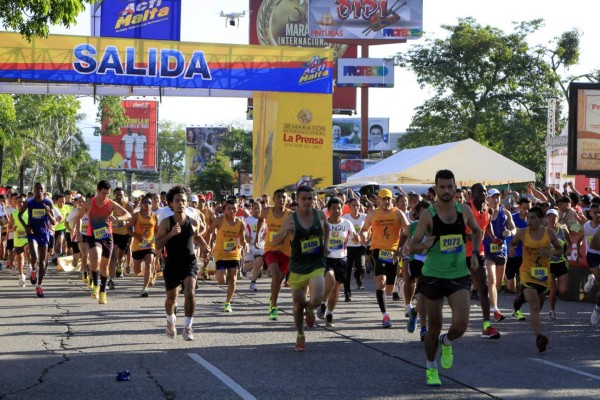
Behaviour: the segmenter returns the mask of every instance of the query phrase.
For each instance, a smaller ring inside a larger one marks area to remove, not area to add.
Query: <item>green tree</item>
[[[206,168],[191,183],[191,187],[193,191],[211,191],[218,195],[223,191],[229,191],[233,188],[235,174],[230,165],[230,161],[227,157],[220,153],[217,153],[216,158],[206,165]]]
[[[93,0],[0,0],[0,21],[5,29],[13,30],[19,32],[27,38],[34,36],[47,37],[50,25],[61,25],[66,27],[70,27],[76,25],[76,18],[80,13],[84,11],[86,3],[93,3]]]
[[[253,143],[252,136],[252,132],[248,132],[241,128],[232,128],[225,136],[221,144],[223,154],[233,161],[233,171],[252,171]]]
[[[118,96],[100,96],[98,99],[98,109],[96,117],[96,122],[100,124],[94,133],[97,136],[105,136],[118,135],[122,133],[121,128],[127,126],[128,119],[121,101],[122,99]]]
[[[183,175],[185,154],[185,142],[186,138],[185,127],[181,124],[177,124],[171,121],[159,122],[158,149],[158,165],[163,181],[169,182],[183,183],[184,179]]]
[[[423,45],[413,46],[408,52],[396,55],[396,64],[414,71],[421,86],[434,88],[435,95],[417,108],[406,135],[399,140],[399,147],[408,148],[438,144],[470,138],[541,174],[545,167],[546,97],[558,95],[559,78],[547,61],[548,49],[528,46],[527,37],[541,27],[542,19],[516,24],[514,31],[509,34],[490,26],[481,26],[473,18],[461,19],[456,26],[443,25],[444,29],[450,33],[446,39],[429,40]],[[569,64],[576,60],[576,52],[570,49],[570,53],[562,52],[563,63]]]
[[[14,130],[14,124],[16,121],[16,114],[12,97],[6,94],[0,94],[0,185],[3,181],[3,175],[4,155],[5,147]]]

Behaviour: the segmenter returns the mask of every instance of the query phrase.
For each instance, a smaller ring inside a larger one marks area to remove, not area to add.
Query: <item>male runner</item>
[[[591,273],[595,277],[595,282],[586,286],[592,286],[594,283],[597,287],[600,280],[600,248],[596,247],[597,246],[592,247],[592,239],[600,233],[600,206],[596,203],[592,203],[589,212],[591,220],[585,223],[583,229],[578,238],[578,259],[580,259],[583,252],[581,251],[582,241],[585,245],[586,249],[586,260]],[[592,312],[590,319],[592,325],[598,325],[600,322],[600,289],[596,296],[596,304]]]
[[[27,234],[26,230],[19,217],[19,210],[22,208],[26,201],[26,195],[15,195],[16,202],[15,204],[16,208],[9,216],[9,229],[14,233],[13,240],[14,262],[16,271],[18,272],[19,280],[19,287],[25,287],[26,283],[26,277],[24,271],[24,256],[25,248],[28,244]],[[23,218],[26,222],[28,219],[28,213],[23,214]]]
[[[360,232],[364,241],[366,241],[368,232],[372,231],[371,256],[375,272],[376,298],[383,317],[382,326],[387,329],[393,325],[387,310],[386,296],[391,294],[394,287],[398,267],[397,262],[399,255],[398,251],[401,237],[401,231],[409,225],[404,213],[391,205],[392,199],[392,192],[388,189],[380,189],[378,193],[378,208],[368,212],[365,222]]]
[[[142,263],[144,263],[144,275],[143,290],[139,297],[149,297],[148,289],[152,277],[153,271],[155,251],[155,237],[157,229],[157,218],[155,214],[151,212],[150,207],[152,203],[152,194],[146,194],[142,200],[141,208],[133,216],[126,226],[129,233],[133,238],[132,249],[132,254],[134,273],[138,276],[142,270]]]
[[[257,292],[256,282],[260,275],[264,260],[263,256],[264,252],[264,230],[257,232],[258,222],[262,209],[262,204],[259,202],[254,202],[252,205],[251,215],[244,219],[246,242],[252,244],[256,241],[258,244],[258,248],[249,245],[249,250],[246,254],[245,259],[245,267],[246,271],[252,271],[251,282],[249,288],[250,291]]]
[[[442,348],[441,357],[441,366],[445,369],[451,368],[453,363],[452,341],[461,337],[467,329],[469,318],[470,305],[468,288],[470,283],[469,270],[465,261],[465,248],[466,226],[471,229],[471,240],[474,249],[479,249],[481,242],[481,230],[468,204],[461,204],[454,201],[456,189],[454,174],[449,170],[441,170],[436,173],[435,180],[436,203],[425,210],[421,212],[416,230],[410,244],[410,253],[419,254],[428,251],[427,256],[418,285],[418,290],[422,297],[428,321],[425,349],[427,359],[426,381],[429,386],[440,386],[441,383],[435,359],[439,342]],[[452,312],[451,325],[446,334],[439,336],[442,329],[444,297],[447,297]],[[477,271],[479,267],[479,250],[473,250],[470,260],[470,271]],[[427,234],[427,240],[422,240]]]
[[[558,294],[564,294],[568,289],[568,279],[569,266],[567,256],[571,250],[572,244],[569,232],[567,227],[557,223],[558,217],[558,211],[555,209],[549,209],[546,213],[546,223],[548,228],[554,231],[563,250],[563,254],[559,255],[553,255],[550,260],[550,270],[551,274],[550,281],[549,304],[550,310],[548,316],[550,320],[556,320],[556,299]]]
[[[351,272],[354,267],[354,275],[356,283],[356,287],[359,291],[364,289],[362,280],[365,272],[365,258],[366,248],[358,239],[350,238],[347,245],[348,274],[346,278],[349,286],[350,284],[351,276]],[[346,219],[352,223],[356,233],[360,232],[364,223],[366,218],[366,214],[360,212],[361,208],[360,201],[356,198],[352,198],[349,203],[351,211],[350,213],[342,216],[342,218]]]
[[[508,254],[505,276],[506,276],[506,286],[509,291],[516,293],[513,303],[513,312],[512,317],[520,321],[525,321],[525,318],[520,309],[525,300],[524,299],[521,287],[517,280],[519,275],[519,270],[522,263],[522,244],[519,244],[514,251],[514,256]],[[512,214],[514,224],[517,229],[523,229],[527,227],[527,214],[532,205],[530,201],[527,197],[523,197],[518,200],[518,211]],[[509,236],[506,241],[508,248],[513,237]]]
[[[25,203],[20,209],[18,216],[19,221],[26,229],[28,237],[28,243],[32,268],[32,272],[30,280],[32,285],[36,285],[36,293],[38,297],[44,297],[44,293],[42,287],[42,282],[45,275],[47,266],[46,259],[50,236],[49,235],[49,225],[56,223],[52,201],[44,197],[45,188],[42,183],[38,182],[34,186],[34,196]],[[24,212],[28,212],[27,223],[23,218]],[[36,275],[36,263],[39,270],[39,275]]]
[[[131,237],[129,234],[127,221],[122,221],[116,220],[112,227],[112,241],[117,250],[112,252],[109,267],[109,272],[110,278],[107,284],[108,284],[109,289],[114,290],[115,288],[114,277],[123,277],[123,270],[127,255],[130,249]],[[113,190],[114,201],[123,208],[128,211],[130,215],[133,215],[133,208],[129,201],[127,201],[124,191],[121,187],[118,187]]]

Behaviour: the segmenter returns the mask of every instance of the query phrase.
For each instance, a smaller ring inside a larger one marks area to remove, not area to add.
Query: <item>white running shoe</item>
[[[595,278],[593,274],[590,274],[588,277],[586,282],[584,286],[584,290],[587,294],[588,293],[592,290],[596,283],[596,282]]]
[[[25,285],[25,276],[24,274],[19,277],[19,287],[24,287]]]
[[[598,325],[600,322],[600,306],[595,306],[594,310],[592,312],[590,320],[592,325]]]
[[[256,284],[255,282],[251,282],[249,288],[249,290],[254,292],[258,291],[257,286],[256,288]]]

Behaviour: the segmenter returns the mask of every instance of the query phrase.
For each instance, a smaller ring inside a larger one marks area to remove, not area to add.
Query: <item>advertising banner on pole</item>
[[[356,87],[383,87],[390,88],[394,86],[394,66],[393,59],[356,58],[352,59],[348,58],[339,58],[337,61],[337,75],[336,86],[341,87],[349,86]]]
[[[333,149],[337,151],[361,151],[361,118],[334,118],[332,130],[333,142]],[[369,129],[368,142],[368,151],[388,151],[395,147],[389,141],[389,118],[369,118],[368,123]]]
[[[253,178],[253,196],[260,196],[265,193],[271,195],[276,189],[283,188],[289,191],[295,191],[298,186],[307,184],[316,187],[325,187],[331,185],[333,180],[331,133],[331,95],[309,95],[285,93],[274,93],[256,92],[255,97],[254,141]]]
[[[101,155],[100,168],[106,170],[129,170],[138,171],[143,170],[152,171],[156,170],[157,142],[157,115],[158,105],[157,101],[133,100],[122,101],[128,121],[127,126],[123,127],[121,135],[101,136]]]
[[[147,1],[133,0],[103,0],[100,5],[101,19],[100,35],[104,37],[167,40],[180,41],[181,16],[181,0],[151,0]]]
[[[188,185],[193,181],[195,176],[201,174],[208,164],[215,158],[216,154],[220,149],[221,143],[229,128],[221,127],[186,127],[186,154],[185,180]]]
[[[570,84],[569,91],[570,96],[569,101],[569,147],[568,174],[575,175],[600,176],[600,84],[582,83],[575,82]]]
[[[342,159],[340,164],[341,176],[341,183],[345,183],[349,177],[375,164],[381,160],[359,159]]]
[[[178,42],[57,35],[52,35],[47,38],[32,38],[30,43],[18,33],[1,32],[0,37],[0,79],[40,82],[158,87],[252,91],[256,90],[265,91],[312,93],[332,93],[333,67],[330,49],[278,47]]]
[[[377,0],[365,1],[343,0],[334,1],[328,0],[311,0],[309,4],[308,23],[308,32],[311,38],[317,39],[344,40],[374,40],[385,40],[396,41],[400,39],[419,39],[423,33],[423,0],[409,0],[403,1]]]

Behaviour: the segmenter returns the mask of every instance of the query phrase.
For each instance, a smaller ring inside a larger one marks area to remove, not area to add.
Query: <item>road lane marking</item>
[[[594,379],[600,381],[600,376],[595,375],[582,371],[555,363],[541,359],[535,358],[530,358],[530,360],[536,361],[541,363],[571,372],[577,374]]]
[[[193,360],[205,368],[216,377],[220,380],[243,399],[246,400],[256,400],[256,398],[237,383],[224,373],[216,367],[207,361],[197,354],[193,353],[186,354]]]

